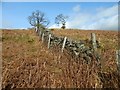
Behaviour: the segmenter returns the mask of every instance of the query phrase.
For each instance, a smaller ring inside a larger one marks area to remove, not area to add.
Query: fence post
[[[44,40],[44,32],[42,35],[42,44]]]
[[[37,27],[35,27],[35,31],[37,32]]]
[[[39,30],[39,37],[41,37],[41,30]]]
[[[31,75],[31,71],[30,69],[29,79],[29,83],[31,83],[31,79],[32,73]]]
[[[94,52],[98,51],[97,50],[96,38],[95,33],[91,33],[92,46],[93,46]]]
[[[63,52],[65,45],[67,37],[65,37],[63,43],[62,48],[62,52]]]
[[[37,58],[37,68],[39,68],[39,60]]]
[[[49,34],[48,39],[48,48],[49,50],[50,44],[51,34]]]
[[[118,72],[120,73],[120,50],[116,50],[116,60]]]

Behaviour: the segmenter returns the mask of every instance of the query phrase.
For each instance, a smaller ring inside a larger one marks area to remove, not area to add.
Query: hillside
[[[84,40],[89,39],[89,41],[91,37],[91,33],[95,33],[96,35],[97,40],[102,44],[103,48],[110,49],[118,49],[118,31],[112,31],[98,30],[84,30],[70,29],[63,30],[59,29],[57,29],[53,30],[55,29],[51,30],[53,31],[53,33],[59,36],[67,36],[69,38],[76,40]]]
[[[117,32],[111,32],[113,31],[108,32],[102,31],[93,31],[97,34],[97,38],[100,38],[101,41],[100,41],[103,45],[101,51],[102,59],[101,64],[102,62],[102,72],[107,74],[105,76],[101,74],[99,76],[99,71],[100,71],[94,59],[93,62],[89,64],[84,63],[84,62],[81,58],[77,59],[71,58],[71,57],[67,52],[61,53],[57,47],[49,49],[47,49],[46,44],[42,43],[38,36],[36,35],[35,31],[31,30],[3,30],[2,39],[2,53],[3,73],[2,86],[4,88],[9,88],[9,87],[13,88],[17,88],[21,87],[23,88],[28,87],[26,88],[41,87],[50,88],[48,87],[56,88],[60,87],[65,88],[76,88],[74,87],[81,88],[89,88],[114,87],[118,87],[118,78],[116,72],[115,51],[116,47],[117,49],[117,45],[116,43],[118,39],[117,38]],[[66,36],[73,39],[74,40],[85,39],[89,39],[91,31],[78,31],[72,30],[68,31],[68,30],[64,31],[54,30],[52,31],[55,35],[62,36],[60,35]],[[76,59],[79,62],[75,62]],[[106,81],[108,80],[109,77],[110,81]],[[106,76],[107,78],[104,77]]]
[[[109,72],[117,67],[115,66],[116,58],[116,50],[118,50],[118,31],[111,31],[95,30],[81,30],[69,29],[65,30],[57,29],[56,30],[52,30],[52,31],[55,35],[62,36],[66,36],[71,39],[74,40],[78,41],[81,40],[90,40],[91,38],[91,33],[95,33],[96,34],[96,38],[99,42],[100,44],[100,48],[98,48],[98,51],[102,59],[101,62],[103,66],[103,69],[105,72]],[[105,63],[106,61],[106,65]]]

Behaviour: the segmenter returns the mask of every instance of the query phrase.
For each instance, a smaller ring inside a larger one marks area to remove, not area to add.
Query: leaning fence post
[[[51,34],[49,34],[48,39],[48,48],[49,50],[50,44]]]
[[[63,52],[65,45],[67,37],[65,37],[63,43],[62,48],[62,52]]]
[[[93,46],[94,52],[98,51],[97,50],[96,38],[95,33],[91,33],[92,46]]]
[[[116,60],[118,72],[120,72],[120,50],[116,50]]]
[[[44,32],[42,35],[42,44],[44,40]]]

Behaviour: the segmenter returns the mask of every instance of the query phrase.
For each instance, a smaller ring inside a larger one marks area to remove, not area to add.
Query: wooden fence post
[[[42,44],[44,40],[44,32],[42,35]]]
[[[120,50],[116,50],[116,60],[118,72],[120,73]]]
[[[41,39],[41,30],[39,30],[39,36]]]
[[[63,43],[62,48],[62,52],[63,52],[65,45],[67,38],[68,37],[65,37]]]
[[[91,33],[92,46],[93,46],[94,52],[98,51],[97,50],[96,38],[95,33]]]
[[[31,71],[30,69],[29,80],[30,85],[31,83],[31,79],[32,73],[31,75]]]
[[[37,58],[37,64],[36,65],[38,69],[39,67],[39,60]]]
[[[35,27],[35,31],[37,32],[37,27]]]
[[[48,39],[48,48],[49,50],[50,44],[51,34],[49,34]]]

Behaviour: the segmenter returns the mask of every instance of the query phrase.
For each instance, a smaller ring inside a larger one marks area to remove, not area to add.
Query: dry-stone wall
[[[62,48],[60,49],[65,49],[69,51],[71,55],[72,56],[77,57],[81,57],[86,61],[88,62],[92,60],[94,55],[95,58],[96,56],[96,60],[99,60],[100,58],[98,54],[96,53],[98,52],[94,53],[94,49],[90,46],[92,46],[92,42],[91,42],[92,40],[88,42],[89,41],[81,40],[78,42],[71,40],[68,38],[66,38],[65,44],[63,47],[63,43],[65,39],[65,37],[59,37],[54,35],[49,31],[51,30],[37,30],[35,31],[40,34],[37,34],[41,37],[39,38],[42,38],[43,41],[41,42],[48,43],[49,43],[48,46],[49,44],[48,48],[53,47],[54,47],[54,45],[60,46]],[[99,47],[99,44],[97,40],[97,47]],[[49,42],[47,41],[50,40]],[[49,36],[50,34],[50,38]]]

